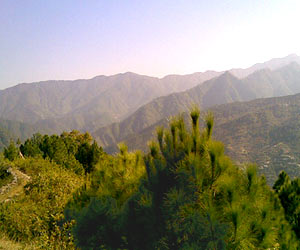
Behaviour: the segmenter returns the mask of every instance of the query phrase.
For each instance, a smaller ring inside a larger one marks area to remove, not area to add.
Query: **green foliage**
[[[223,144],[213,139],[212,131],[214,122],[213,116],[210,112],[204,120],[204,124],[200,124],[200,111],[195,107],[190,114],[191,125],[186,127],[183,116],[172,118],[168,129],[157,128],[157,141],[149,142],[149,153],[129,152],[125,144],[119,144],[119,153],[115,155],[106,155],[88,133],[82,134],[77,131],[52,136],[36,134],[19,146],[25,159],[13,156],[19,149],[12,143],[3,154],[7,159],[0,159],[0,176],[5,176],[8,164],[31,177],[18,195],[0,204],[0,231],[12,240],[32,243],[39,249],[74,249],[75,245],[81,249],[242,249],[299,249],[299,205],[300,183],[298,179],[291,181],[285,173],[281,173],[274,187],[275,193],[267,186],[265,178],[259,176],[255,165],[247,165],[240,169],[224,154]],[[85,171],[85,176],[80,175]]]
[[[213,118],[211,114],[207,115],[205,127],[199,129],[199,111],[195,108],[191,113],[191,131],[187,130],[182,117],[172,119],[169,130],[158,128],[157,133],[158,142],[149,142],[149,153],[143,156],[144,164],[140,162],[140,154],[127,153],[127,146],[120,145],[120,153],[115,157],[108,157],[100,161],[96,171],[91,174],[88,184],[76,192],[65,211],[66,219],[76,219],[76,224],[73,231],[77,246],[83,249],[223,249],[296,249],[298,244],[285,218],[278,200],[267,185],[264,177],[257,176],[256,168],[253,164],[248,166],[243,170],[238,169],[224,153],[223,144],[212,139]]]
[[[8,162],[4,159],[3,158],[1,154],[0,156],[0,188],[5,185],[9,183],[13,178],[12,174],[8,171],[10,166]]]
[[[141,156],[139,152],[133,153],[128,153],[125,145],[120,145],[120,154],[113,156],[103,156],[96,166],[96,168],[85,185],[79,189],[74,193],[73,198],[69,203],[65,212],[65,216],[68,220],[75,219],[81,221],[76,223],[74,230],[75,241],[83,249],[87,247],[94,249],[100,249],[101,244],[116,246],[117,245],[122,245],[124,241],[122,237],[120,239],[120,218],[125,208],[125,203],[134,193],[138,191],[139,184],[139,180],[145,173],[145,171]]]
[[[35,157],[42,156],[43,153],[39,147],[42,142],[42,136],[39,134],[35,134],[31,137],[33,138],[27,139],[24,144],[25,145],[20,145],[20,151],[21,151],[23,155],[30,157]]]
[[[82,144],[78,147],[78,150],[75,156],[78,161],[82,164],[84,168],[86,173],[89,173],[93,171],[95,167],[95,166],[99,160],[102,151],[98,146],[96,141],[94,141],[92,145],[86,142]]]
[[[45,246],[40,249],[58,249],[54,247],[65,244],[69,246],[72,244],[72,240],[61,242],[62,238],[69,237],[66,230],[67,224],[60,226],[59,221],[63,220],[63,211],[67,201],[71,198],[74,191],[83,184],[83,179],[74,173],[46,160],[40,159],[32,159],[20,160],[14,162],[15,166],[30,176],[31,180],[25,185],[23,194],[21,194],[13,200],[5,203],[0,203],[0,230],[14,240],[26,242],[36,242],[37,245],[42,244]],[[66,247],[61,249],[72,249]]]
[[[115,249],[119,248],[122,244],[122,239],[120,239],[119,234],[120,226],[118,221],[118,217],[120,214],[114,199],[109,197],[105,198],[91,199],[87,207],[82,210],[75,227],[73,231],[77,244],[85,250],[87,245],[89,249],[102,249],[101,246],[110,246],[111,249]]]
[[[300,116],[299,112],[300,106],[300,95],[290,95],[274,98],[267,98],[255,100],[248,102],[242,102],[220,105],[210,108],[214,115],[214,138],[223,142],[226,147],[226,153],[238,164],[242,164],[246,162],[252,162],[258,164],[258,172],[265,175],[269,185],[273,185],[282,169],[292,178],[300,176],[300,170],[299,166],[300,158]],[[183,99],[177,99],[172,95],[167,98],[170,106],[166,107],[160,111],[156,111],[157,107],[161,108],[157,102],[147,105],[140,110],[121,123],[99,129],[93,134],[100,137],[104,146],[111,145],[104,150],[111,153],[117,152],[118,148],[109,144],[125,141],[130,151],[137,149],[147,151],[147,141],[153,139],[153,133],[157,126],[168,127],[168,118],[171,114],[176,114],[191,105],[183,105]],[[177,112],[171,113],[174,104],[179,106]],[[184,117],[187,121],[189,117],[188,113],[184,113]],[[104,141],[112,138],[114,139],[107,143]],[[200,119],[206,120],[204,114]]]
[[[87,173],[92,172],[94,168],[103,152],[101,147],[99,147],[95,141],[91,145],[92,138],[89,133],[82,134],[75,130],[69,133],[65,132],[60,135],[61,136],[55,135],[50,136],[46,135],[42,136],[40,134],[36,134],[31,138],[26,140],[25,143],[20,146],[20,150],[25,157],[41,157],[45,159],[47,158],[53,161],[58,164],[63,166],[68,169],[72,169],[76,174],[81,174],[85,171]]]
[[[11,140],[11,141],[8,147],[4,149],[4,153],[3,154],[5,158],[11,161],[12,161],[18,157],[19,151],[15,145],[14,141]]]
[[[295,180],[290,180],[289,176],[283,171],[282,171],[279,176],[273,187],[273,188],[276,192],[284,209],[285,213],[285,217],[292,227],[298,238],[299,241],[300,237],[300,180],[299,178],[293,179]]]
[[[73,131],[69,133],[64,132],[60,136],[54,135],[50,136],[46,135],[35,134],[20,145],[21,153],[25,156],[20,158],[10,157],[14,151],[19,152],[17,148],[13,144],[4,152],[4,156],[12,161],[8,163],[22,176],[24,173],[32,178],[23,182],[19,180],[14,185],[18,190],[8,195],[4,203],[0,203],[0,231],[12,240],[24,243],[32,242],[36,249],[75,249],[73,238],[70,231],[74,224],[73,220],[67,221],[64,220],[63,212],[67,203],[71,198],[76,190],[80,190],[84,189],[83,180],[81,175],[85,172],[87,173],[86,178],[89,179],[88,173],[93,171],[101,158],[106,158],[102,150],[95,141],[92,144],[92,138],[89,133],[82,134],[77,131]],[[7,160],[1,159],[0,163],[1,175],[7,181]],[[120,195],[124,195],[129,190],[125,189]],[[110,176],[107,176],[107,184],[111,184],[109,180]],[[93,186],[95,181],[91,178]],[[129,187],[124,184],[124,188]],[[121,163],[120,159],[117,163]],[[0,183],[2,186],[2,178]],[[101,168],[99,165],[99,172]]]

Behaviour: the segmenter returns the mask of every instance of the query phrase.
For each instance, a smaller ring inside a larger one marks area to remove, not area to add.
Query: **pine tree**
[[[97,171],[93,172],[90,187],[85,189],[81,196],[76,196],[76,200],[85,206],[74,215],[77,222],[74,231],[78,246],[83,249],[97,249],[97,244],[105,249],[247,249],[297,249],[297,244],[294,235],[284,217],[283,211],[276,197],[267,185],[264,177],[257,176],[256,165],[245,166],[244,170],[240,169],[225,155],[222,143],[215,141],[212,136],[213,122],[213,117],[211,113],[206,116],[204,126],[200,129],[200,111],[195,107],[191,112],[191,124],[190,129],[186,128],[183,117],[172,118],[168,129],[157,128],[157,141],[149,142],[149,152],[142,156],[143,164],[135,164],[135,159],[130,157],[126,145],[120,145],[120,154],[109,161],[100,162]],[[93,218],[97,218],[98,226],[91,229],[86,237],[82,238],[80,234],[81,230],[87,230],[86,225],[92,222]],[[107,232],[111,232],[115,239],[113,243]],[[89,197],[97,196],[96,201],[88,200]],[[145,170],[141,172],[141,165]]]
[[[12,140],[11,139],[9,146],[4,149],[4,157],[9,160],[12,161],[18,157],[18,152],[19,152],[15,145],[14,141]]]
[[[279,176],[273,187],[273,188],[276,192],[284,209],[285,213],[285,217],[292,227],[298,238],[299,240],[300,238],[300,180],[299,178],[292,180],[291,181],[289,177],[283,170],[279,175]]]

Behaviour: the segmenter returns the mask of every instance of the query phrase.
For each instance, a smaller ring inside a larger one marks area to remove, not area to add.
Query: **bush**
[[[40,159],[32,159],[21,160],[15,161],[15,165],[26,173],[31,176],[31,180],[24,187],[24,193],[19,196],[10,202],[0,204],[0,229],[13,240],[22,241],[44,242],[45,238],[54,240],[53,234],[58,233],[59,223],[63,218],[63,211],[66,204],[76,189],[81,186],[83,182],[82,178],[74,173],[46,160]],[[59,242],[59,237],[56,238]]]
[[[77,220],[73,231],[76,244],[82,249],[215,249],[275,249],[279,246],[283,249],[297,249],[298,243],[293,232],[284,217],[283,211],[276,196],[267,185],[264,177],[257,176],[256,166],[251,165],[245,166],[245,170],[239,170],[224,153],[223,144],[212,139],[213,118],[210,113],[206,118],[206,123],[203,129],[199,129],[199,111],[196,109],[191,112],[191,130],[186,129],[182,118],[176,118],[170,124],[169,130],[157,129],[157,141],[149,143],[149,153],[143,156],[144,163],[140,163],[136,166],[128,161],[128,154],[125,146],[121,146],[119,155],[110,164],[102,165],[102,169],[93,173],[91,179],[90,184],[75,195],[66,212],[68,218]],[[139,170],[144,164],[144,171]]]
[[[8,162],[7,162],[2,159],[2,161],[0,158],[0,188],[8,183],[12,181],[13,177],[11,173],[8,170],[10,166]]]

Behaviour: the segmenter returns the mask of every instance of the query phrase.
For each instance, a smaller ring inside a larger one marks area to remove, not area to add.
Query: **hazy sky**
[[[20,83],[52,79],[68,79],[89,78],[102,74],[109,75],[128,71],[155,76],[162,76],[173,73],[184,74],[212,69],[223,70],[235,67],[247,67],[257,62],[262,62],[275,57],[282,57],[292,53],[300,54],[300,0],[294,0],[195,0],[131,0],[47,0],[0,0],[0,89]]]

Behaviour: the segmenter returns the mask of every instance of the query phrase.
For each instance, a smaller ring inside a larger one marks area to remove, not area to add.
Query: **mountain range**
[[[259,171],[265,175],[269,184],[273,184],[281,170],[284,170],[292,177],[300,176],[300,107],[300,94],[286,96],[258,99],[247,102],[236,102],[228,104],[217,105],[209,109],[214,115],[214,130],[213,134],[214,138],[223,142],[225,146],[226,153],[239,164],[250,162],[256,163],[259,167]],[[156,138],[156,127],[167,127],[170,119],[166,117],[138,132],[134,132],[124,137],[123,140],[128,146],[129,150],[141,149],[147,151],[147,142]],[[106,147],[106,151],[113,153],[119,151],[116,143]],[[188,112],[182,113],[185,120],[189,120]],[[201,117],[204,118],[208,110],[203,109]]]
[[[167,96],[159,97],[141,107],[135,112],[121,122],[102,127],[93,132],[93,136],[105,147],[120,142],[129,135],[133,133],[137,133],[150,126],[155,124],[164,117],[168,117],[190,109],[191,105],[195,104],[204,109],[221,104],[253,100],[259,98],[265,98],[295,94],[300,92],[300,64],[293,62],[276,70],[265,69],[259,70],[242,79],[237,78],[228,71],[214,78],[183,92],[174,93]]]
[[[103,146],[107,152],[116,152],[118,143],[125,141],[132,150],[137,148],[147,150],[147,141],[153,138],[156,126],[167,126],[169,117],[177,114],[186,112],[195,104],[203,110],[212,110],[215,116],[215,138],[224,142],[228,154],[239,163],[251,161],[257,163],[261,172],[266,174],[271,184],[284,167],[290,176],[300,176],[298,153],[300,149],[299,139],[300,135],[300,95],[294,95],[300,92],[300,57],[292,54],[284,58],[273,59],[267,62],[254,65],[246,69],[233,69],[221,72],[209,71],[185,75],[170,75],[163,78],[150,77],[128,72],[111,76],[99,76],[86,80],[64,81],[48,81],[36,83],[25,83],[0,91],[0,150],[9,144],[9,140],[25,139],[37,132],[50,134],[73,130],[90,131],[99,144]]]
[[[6,119],[35,124],[39,127],[51,129],[55,132],[74,129],[83,130],[89,130],[121,120],[133,112],[139,107],[156,97],[183,90],[201,83],[220,74],[221,73],[210,71],[202,73],[196,73],[191,75],[179,76],[168,76],[162,79],[135,74],[130,72],[111,76],[99,76],[89,80],[63,81],[48,81],[36,83],[22,84],[0,91],[0,117]]]
[[[108,125],[114,122],[119,122],[127,118],[144,105],[152,101],[156,98],[172,94],[176,100],[177,96],[174,93],[185,91],[196,86],[199,87],[205,82],[223,74],[225,72],[207,71],[184,75],[169,75],[163,78],[151,77],[128,72],[126,73],[109,76],[98,76],[91,79],[85,79],[70,81],[48,81],[32,83],[25,83],[6,89],[0,91],[0,118],[32,124],[41,129],[47,129],[55,133],[59,133],[64,130],[70,130],[75,129],[83,131],[94,131],[98,128]],[[232,69],[229,72],[238,78],[243,78],[260,69],[267,69],[274,70],[294,62],[300,63],[300,57],[293,54],[283,58],[273,59],[264,63],[256,64],[249,68],[245,69]],[[222,103],[222,98],[229,102],[231,97],[223,97],[218,101]],[[187,100],[177,100],[178,104],[184,104]],[[269,92],[265,96],[273,96],[277,94]],[[215,104],[214,100],[211,105]],[[210,95],[206,95],[208,99]]]

